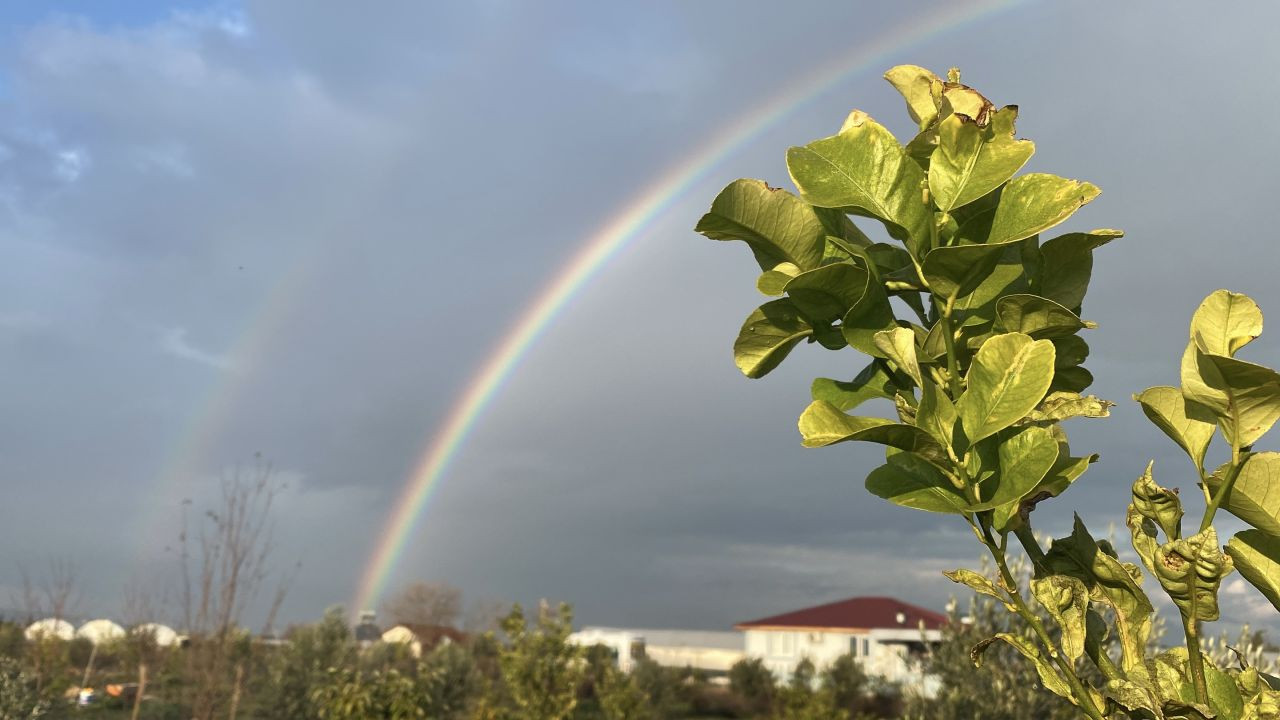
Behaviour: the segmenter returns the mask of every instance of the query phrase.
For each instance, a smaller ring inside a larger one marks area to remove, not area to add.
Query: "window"
[[[863,657],[866,657],[870,655],[869,639],[865,638],[861,638],[861,652]]]
[[[853,637],[850,641],[850,654],[854,657],[860,657],[860,647],[859,638]]]

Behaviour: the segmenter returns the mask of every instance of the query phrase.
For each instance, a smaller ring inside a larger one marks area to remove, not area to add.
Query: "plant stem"
[[[1042,567],[1045,556],[1036,539],[1028,521],[1020,526],[1013,532],[1036,567]]]
[[[1198,702],[1208,705],[1209,701],[1203,660],[1200,648],[1198,622],[1194,616],[1194,593],[1193,591],[1192,610],[1191,616],[1183,618],[1183,626],[1189,658],[1189,663]]]
[[[1005,552],[992,538],[989,530],[984,522],[984,542],[996,563],[1001,575],[1002,581],[1015,607],[1016,611],[1032,629],[1066,680],[1081,710],[1092,720],[1105,720],[1094,703],[1075,671],[1070,661],[1060,652],[1052,641],[1039,617],[1028,607],[1007,564]]]
[[[953,295],[948,297],[939,319],[943,334],[946,350],[949,387],[953,400],[957,400],[962,392],[960,381],[957,356],[955,345],[954,333],[951,323],[951,316],[953,309],[955,297]]]
[[[1240,471],[1242,464],[1240,460],[1240,449],[1238,442],[1232,444],[1232,453],[1231,464],[1226,477],[1222,485],[1207,504],[1200,526],[1199,531],[1203,532],[1211,526],[1217,510],[1230,491]]]

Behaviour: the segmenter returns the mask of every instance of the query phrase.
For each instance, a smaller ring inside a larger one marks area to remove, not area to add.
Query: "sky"
[[[278,481],[272,566],[293,577],[281,618],[301,622],[351,600],[401,491],[459,396],[543,290],[589,241],[664,176],[837,58],[901,35],[954,7],[949,3],[512,3],[324,3],[268,0],[240,3],[17,2],[0,7],[0,470],[0,607],[53,560],[76,566],[81,614],[120,614],[129,585],[172,599],[183,515],[215,504],[220,480],[268,459]],[[1100,250],[1086,313],[1096,394],[1118,402],[1111,419],[1071,423],[1072,448],[1099,452],[1103,459],[1064,497],[1036,511],[1041,530],[1064,534],[1076,509],[1098,536],[1122,535],[1129,484],[1153,458],[1158,481],[1196,493],[1186,462],[1128,398],[1149,385],[1174,384],[1189,317],[1203,295],[1222,286],[1253,295],[1265,311],[1280,307],[1272,231],[1280,137],[1266,125],[1280,110],[1261,70],[1275,65],[1275,6],[1132,3],[1076,7],[1022,1],[885,54],[788,111],[681,191],[576,293],[505,380],[442,478],[391,575],[389,590],[417,580],[454,583],[471,599],[571,601],[581,624],[707,629],[854,595],[877,593],[940,609],[957,590],[939,572],[980,562],[964,524],[888,505],[863,491],[862,477],[880,462],[876,448],[801,449],[795,426],[813,376],[853,376],[860,358],[806,347],[768,379],[748,381],[733,366],[731,345],[742,320],[759,302],[754,261],[741,245],[710,242],[691,230],[722,185],[743,176],[786,186],[785,149],[832,133],[855,106],[907,138],[911,124],[882,72],[899,62],[964,70],[964,79],[999,104],[1019,104],[1019,134],[1038,143],[1027,169],[1094,181],[1104,193],[1063,228],[1122,227],[1128,236]],[[1224,625],[1267,625],[1275,611],[1235,576],[1225,584]],[[1280,366],[1280,331],[1250,345],[1245,358]]]

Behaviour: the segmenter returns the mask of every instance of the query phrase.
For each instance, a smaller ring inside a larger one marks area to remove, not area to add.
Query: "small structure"
[[[109,641],[125,638],[126,634],[125,630],[118,624],[108,619],[95,619],[84,623],[75,633],[76,637],[86,639],[95,646]]]
[[[376,612],[365,610],[360,615],[360,620],[353,630],[353,634],[356,641],[361,647],[366,647],[380,640],[382,632],[376,623]]]
[[[150,635],[158,647],[171,647],[177,645],[180,639],[176,631],[165,625],[157,623],[144,623],[135,627],[132,632],[136,634]]]
[[[798,661],[807,657],[820,670],[845,653],[853,655],[869,675],[878,675],[895,682],[927,685],[916,660],[929,645],[941,641],[941,629],[948,621],[946,616],[890,597],[857,597],[742,623],[734,627],[745,632],[745,651],[747,656],[760,659],[779,679],[788,680]]]
[[[72,640],[75,635],[75,629],[73,625],[65,620],[58,618],[46,618],[34,622],[25,629],[24,636],[29,641],[34,641],[40,639],[56,639],[66,641]]]
[[[422,651],[422,643],[416,634],[406,626],[402,625],[398,625],[381,634],[381,641],[390,644],[398,644],[407,646],[410,652],[415,659],[421,657]]]

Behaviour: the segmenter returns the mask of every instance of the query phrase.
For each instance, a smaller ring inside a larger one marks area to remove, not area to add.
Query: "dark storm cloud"
[[[11,517],[12,556],[72,555],[82,560],[98,608],[114,608],[121,574],[167,567],[164,541],[129,519],[141,496],[152,516],[183,496],[207,497],[210,477],[262,450],[290,482],[281,507],[281,562],[304,560],[287,616],[302,619],[347,598],[391,502],[457,395],[535,295],[581,244],[657,177],[788,83],[910,16],[833,7],[828,22],[770,4],[704,3],[615,8],[594,4],[381,5],[377,13],[342,3],[254,2],[125,22],[60,18],[21,28],[3,59],[4,117],[0,129],[0,349],[6,362],[0,460],[15,502],[50,510]],[[977,562],[965,530],[873,500],[860,487],[878,454],[869,447],[803,451],[793,427],[813,375],[852,376],[857,358],[810,349],[761,383],[739,377],[728,350],[741,318],[758,302],[746,248],[703,240],[689,231],[720,185],[740,175],[785,184],[784,147],[831,132],[854,103],[906,134],[900,99],[870,71],[831,89],[728,159],[630,244],[547,330],[504,388],[445,478],[396,576],[454,581],[476,594],[516,599],[568,598],[587,622],[709,627],[848,594],[879,592],[940,606],[953,590],[936,571]],[[1051,6],[1029,5],[941,36],[883,61],[958,66],[996,101],[1021,104],[1020,133],[1039,142],[1031,169],[1094,180],[1105,192],[1071,227],[1124,227],[1130,236],[1101,250],[1087,316],[1101,325],[1091,338],[1098,394],[1121,402],[1112,421],[1070,426],[1074,447],[1100,451],[1104,460],[1058,504],[1079,507],[1100,535],[1120,519],[1128,484],[1151,456],[1169,483],[1188,487],[1180,460],[1126,399],[1144,386],[1173,381],[1190,311],[1205,292],[1227,284],[1277,309],[1268,208],[1280,182],[1265,166],[1280,139],[1263,128],[1280,100],[1233,74],[1274,61],[1257,18],[1180,16],[1159,34],[1146,32],[1150,7],[1101,8],[1085,19]],[[223,408],[201,453],[172,458],[212,406]],[[1278,342],[1264,338],[1250,356],[1274,364]],[[1250,616],[1249,589],[1236,587],[1236,618]],[[1066,508],[1040,522],[1051,533],[1066,530]],[[66,530],[41,533],[52,515]]]

